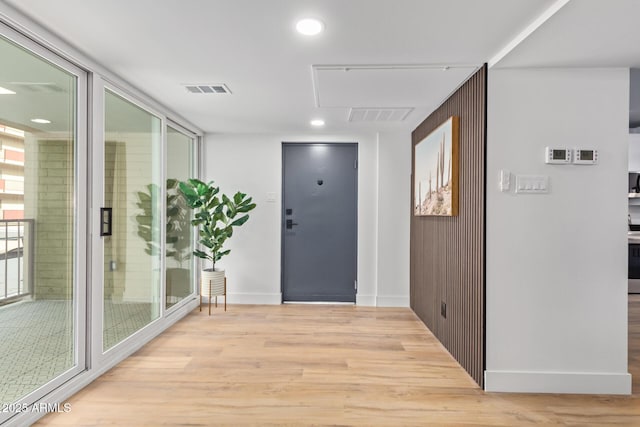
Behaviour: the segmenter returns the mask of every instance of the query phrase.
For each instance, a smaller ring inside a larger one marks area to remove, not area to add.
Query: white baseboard
[[[277,305],[282,303],[282,293],[269,294],[255,293],[235,293],[229,295],[228,304],[256,304]],[[377,297],[373,295],[356,295],[356,305],[367,306],[396,307],[409,307],[409,296],[387,296]],[[203,302],[206,303],[208,299],[204,298]],[[219,303],[224,300],[219,298]]]
[[[485,371],[485,391],[490,392],[554,393],[589,394],[611,394],[630,395],[632,388],[632,379],[629,373],[594,373],[572,372],[532,372],[510,371]]]
[[[363,295],[357,294],[356,297],[356,305],[365,306],[375,306],[376,304],[376,299],[375,295]]]
[[[376,306],[381,307],[410,307],[410,299],[409,294],[405,296],[378,296],[376,300]]]
[[[228,304],[241,304],[274,305],[278,305],[282,303],[282,293],[269,293],[271,294],[263,293],[234,293],[228,295]],[[219,298],[219,303],[225,299]],[[206,302],[207,298],[203,298],[204,302]]]

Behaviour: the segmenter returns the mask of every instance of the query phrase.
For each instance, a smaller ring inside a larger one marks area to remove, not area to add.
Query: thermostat
[[[557,148],[545,147],[545,163],[550,164],[567,164],[571,163],[571,150],[566,148]]]
[[[576,148],[574,151],[574,164],[591,165],[598,163],[598,151],[593,149],[588,149]]]

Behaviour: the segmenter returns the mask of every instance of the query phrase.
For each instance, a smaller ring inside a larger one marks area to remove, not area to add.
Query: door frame
[[[139,336],[144,335],[165,316],[164,302],[165,260],[163,256],[160,257],[160,287],[158,296],[160,305],[158,317],[104,352],[103,334],[104,320],[104,240],[100,235],[100,209],[104,204],[104,188],[105,178],[104,174],[105,122],[105,94],[107,90],[127,101],[144,111],[160,119],[160,152],[158,168],[160,179],[160,194],[166,194],[165,164],[166,152],[166,118],[164,114],[148,106],[106,79],[94,76],[93,81],[93,172],[92,176],[93,204],[91,211],[92,257],[92,269],[93,283],[91,299],[91,336],[91,358],[94,364],[105,365],[111,360],[121,358],[123,354],[129,354],[134,347]],[[162,225],[166,222],[166,209],[161,204],[159,221]],[[160,226],[160,242],[165,242],[165,228]]]
[[[165,160],[163,166],[163,186],[166,187],[167,175],[168,146],[167,139],[167,129],[169,127],[187,137],[191,139],[193,152],[192,151],[191,164],[192,172],[194,177],[199,177],[201,169],[200,166],[200,143],[198,135],[167,117],[164,123],[163,154]],[[168,308],[166,306],[166,259],[164,270],[164,284],[162,293],[164,317],[178,310],[184,305],[185,301],[199,293],[197,283],[199,268],[198,257],[192,256],[189,266],[193,271],[191,287],[191,292],[182,300]],[[198,242],[198,231],[196,227],[191,227],[191,236],[193,244],[196,249]],[[163,211],[166,216],[166,206],[163,206]]]
[[[285,206],[285,146],[337,146],[350,145],[355,147],[356,151],[356,203],[355,216],[356,230],[355,253],[355,285],[354,302],[328,302],[325,304],[334,304],[357,305],[357,301],[359,286],[358,287],[359,233],[359,181],[360,177],[359,156],[359,142],[320,142],[322,141],[309,142],[281,141],[281,185],[280,230],[281,239],[280,270],[280,288],[281,304],[288,303],[284,298],[285,252],[285,223],[286,219],[284,214]],[[301,304],[322,304],[325,302],[295,302]]]
[[[88,107],[89,103],[89,72],[74,63],[23,34],[0,15],[0,35],[30,53],[56,66],[76,78],[74,138],[74,187],[72,199],[74,205],[73,232],[73,254],[74,262],[72,287],[73,291],[73,320],[74,366],[13,403],[17,407],[26,404],[31,405],[87,369],[89,363],[87,334],[90,329],[87,325],[88,305],[88,292],[86,284],[90,273],[88,250],[90,241],[87,237],[87,214],[88,209],[87,184],[89,157]],[[0,415],[0,425],[16,414],[9,412]]]
[[[91,300],[98,292],[102,298],[102,281],[95,281],[96,267],[95,240],[97,215],[96,210],[94,185],[100,178],[102,163],[96,168],[96,151],[103,145],[104,135],[95,130],[103,125],[101,117],[104,112],[102,106],[96,103],[95,96],[102,96],[101,92],[96,92],[96,84],[103,81],[112,85],[115,92],[146,110],[153,109],[155,114],[162,119],[163,130],[167,124],[179,126],[195,138],[195,165],[194,176],[199,177],[204,169],[203,147],[204,133],[194,125],[152,98],[144,92],[101,65],[92,58],[54,35],[48,30],[12,6],[3,3],[0,7],[0,34],[21,47],[55,65],[78,78],[75,130],[76,134],[73,201],[76,209],[74,221],[75,233],[73,237],[75,263],[73,285],[75,295],[73,319],[75,330],[74,337],[76,365],[59,376],[36,390],[11,404],[17,407],[38,402],[61,403],[77,392],[199,306],[195,282],[197,271],[193,287],[196,291],[164,313],[161,318],[136,333],[136,341],[128,339],[128,344],[105,357],[94,358],[92,343],[93,322],[95,315]],[[29,411],[0,414],[0,425],[6,421],[9,425],[30,425],[43,416],[43,412]]]
[[[106,89],[144,111],[160,119],[160,137],[159,158],[160,190],[162,194],[166,194],[167,156],[166,130],[168,125],[193,139],[194,146],[194,175],[199,176],[201,169],[200,164],[201,160],[200,151],[202,137],[139,98],[109,79],[98,75],[92,75],[92,153],[91,196],[92,205],[89,211],[89,217],[91,241],[91,281],[92,285],[90,301],[91,327],[90,354],[92,366],[108,366],[115,361],[121,360],[139,348],[141,342],[145,342],[162,330],[161,325],[166,322],[167,317],[177,313],[182,313],[185,307],[197,300],[197,270],[194,270],[192,292],[181,301],[168,309],[166,307],[166,260],[164,256],[160,256],[160,286],[158,297],[159,305],[159,316],[108,350],[103,351],[104,291],[104,243],[100,233],[100,225],[98,219],[100,215],[100,207],[104,206],[104,192],[105,102],[104,98]],[[160,224],[166,224],[166,199],[161,198],[160,215]],[[166,227],[160,227],[161,254],[166,252]]]

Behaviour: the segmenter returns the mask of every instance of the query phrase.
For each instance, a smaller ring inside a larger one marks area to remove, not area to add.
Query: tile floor
[[[75,362],[73,343],[73,311],[71,301],[40,300],[18,302],[0,307],[0,403],[9,403],[14,402],[56,377],[73,366]],[[105,323],[104,340],[105,348],[109,348],[149,323],[152,318],[152,305],[143,303],[114,303],[108,302],[105,306]]]
[[[16,303],[0,307],[0,384],[0,403],[10,403],[27,394],[73,366],[72,338],[72,313],[71,304],[67,301],[33,301]]]

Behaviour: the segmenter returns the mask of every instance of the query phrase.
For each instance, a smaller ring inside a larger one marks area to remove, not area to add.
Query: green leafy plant
[[[208,250],[206,251],[196,250],[192,253],[199,258],[210,260],[215,271],[215,263],[224,256],[229,254],[231,250],[223,250],[224,243],[232,236],[234,227],[239,227],[248,221],[249,217],[247,213],[255,208],[256,204],[252,202],[252,198],[241,192],[236,192],[232,198],[224,194],[219,195],[220,189],[213,182],[205,183],[196,179],[189,179],[188,181],[179,183],[179,189],[186,201],[187,206],[195,210],[194,219],[190,222],[194,226],[199,227],[200,244]]]
[[[175,259],[180,265],[189,258],[186,250],[190,244],[189,238],[183,233],[189,222],[187,208],[184,199],[178,192],[178,179],[167,179],[166,196],[166,257]],[[160,199],[161,191],[159,186],[153,183],[146,186],[147,192],[140,191],[136,193],[138,199],[137,206],[143,211],[135,217],[138,227],[138,234],[146,243],[145,253],[152,256],[160,254],[160,224],[154,216],[154,208]]]

